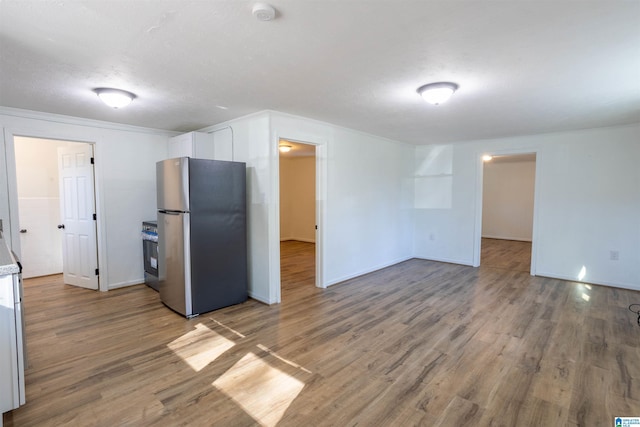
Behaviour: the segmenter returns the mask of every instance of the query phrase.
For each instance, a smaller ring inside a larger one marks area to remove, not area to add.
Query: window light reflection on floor
[[[578,292],[581,292],[581,297],[584,301],[589,302],[591,297],[590,296],[590,291],[592,288],[590,285],[586,284],[579,284],[578,287]],[[579,276],[579,280],[581,280],[585,277],[586,273],[586,268],[587,267],[583,266],[580,272]]]
[[[255,354],[251,352],[246,355],[214,382],[213,386],[231,398],[249,415],[263,426],[268,427],[276,426],[288,408],[305,386],[303,382],[270,365]]]
[[[217,333],[201,323],[195,325],[195,330],[188,332],[167,345],[171,350],[188,364],[193,369],[198,372],[214,361],[221,355],[234,346],[234,342]]]

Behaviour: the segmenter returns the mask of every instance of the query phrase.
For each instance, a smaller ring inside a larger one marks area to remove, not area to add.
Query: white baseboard
[[[357,277],[374,272],[375,271],[397,264],[414,258],[414,257],[410,256],[408,257],[400,258],[393,261],[376,266],[369,269],[363,270],[354,274],[347,275],[340,278],[331,280],[325,283],[326,287],[328,287],[351,279]]]
[[[580,281],[575,277],[571,277],[542,271],[536,271],[535,276],[538,276],[551,278],[565,280],[571,282],[583,284],[591,284],[595,285],[611,287],[627,289],[634,290],[640,290],[640,284],[625,283],[619,282],[614,282],[606,281],[598,279],[590,279],[587,281]]]
[[[269,302],[269,299],[257,294],[250,291],[248,291],[248,295],[249,297],[258,301],[265,304],[270,305],[275,304],[275,302]]]
[[[454,259],[435,257],[429,257],[415,256],[414,258],[420,259],[423,260],[439,262],[455,264],[468,266],[472,266],[473,268],[473,261]]]
[[[137,279],[129,281],[121,282],[110,284],[108,286],[108,290],[112,290],[116,289],[135,285],[144,284],[144,278],[139,278],[141,279]]]

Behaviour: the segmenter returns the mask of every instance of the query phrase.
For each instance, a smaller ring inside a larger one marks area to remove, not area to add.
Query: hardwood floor
[[[516,271],[530,272],[531,260],[531,242],[530,242],[485,238],[481,238],[481,266],[498,268]]]
[[[296,241],[282,241],[280,245],[281,255],[281,295],[282,299],[286,299],[295,298],[297,294],[304,293],[305,289],[309,287],[315,287],[315,243]]]
[[[296,265],[305,257],[298,252],[283,260],[283,304],[268,307],[254,300],[187,320],[161,305],[157,293],[142,285],[101,293],[63,285],[59,277],[28,280],[25,285],[25,303],[30,367],[27,373],[27,405],[4,415],[5,426],[111,426],[115,425],[192,426],[412,426],[613,426],[613,416],[640,416],[640,328],[627,305],[640,302],[640,292],[534,277],[524,272],[486,266],[475,268],[414,259],[322,290],[314,287],[310,274]]]

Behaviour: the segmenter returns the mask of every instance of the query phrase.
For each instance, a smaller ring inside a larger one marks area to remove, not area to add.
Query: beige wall
[[[315,242],[315,178],[316,174],[315,167],[315,156],[295,157],[287,157],[281,154],[280,159],[280,234],[281,240],[296,240],[310,242]]]
[[[497,163],[489,162],[484,164],[483,187],[482,236],[491,238],[515,240],[532,241],[532,235],[535,180],[535,161],[518,161],[514,162]]]

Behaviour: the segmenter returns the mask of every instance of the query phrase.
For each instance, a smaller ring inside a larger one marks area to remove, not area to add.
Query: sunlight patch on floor
[[[586,274],[586,266],[583,265],[580,271],[579,272],[577,277],[579,281],[581,281],[585,278]]]
[[[271,366],[255,354],[250,352],[246,355],[213,383],[214,387],[223,392],[235,401],[249,415],[263,426],[268,427],[276,426],[288,408],[305,386],[303,382]]]
[[[275,357],[285,363],[291,366],[301,370],[307,373],[311,374],[311,371],[294,362],[285,359],[277,354],[267,347],[261,344],[258,344],[257,347]]]
[[[195,325],[195,330],[188,332],[167,345],[171,350],[188,364],[193,369],[197,372],[201,370],[217,359],[221,355],[234,346],[234,342],[217,333],[201,323]]]
[[[244,335],[239,332],[220,322],[213,318],[208,318],[217,325],[224,328],[230,332],[234,334],[240,338],[245,338],[245,335]]]

